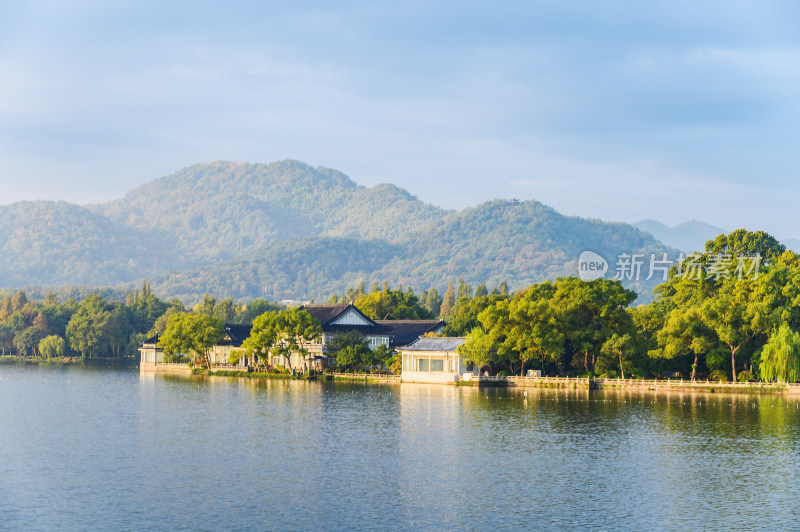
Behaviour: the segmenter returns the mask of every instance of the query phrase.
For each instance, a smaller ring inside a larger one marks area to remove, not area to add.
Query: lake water
[[[629,529],[702,530],[797,529],[800,498],[800,411],[797,400],[778,396],[669,395],[577,390],[508,390],[422,385],[377,385],[178,378],[139,374],[137,369],[0,366],[0,528],[69,530],[199,529]]]

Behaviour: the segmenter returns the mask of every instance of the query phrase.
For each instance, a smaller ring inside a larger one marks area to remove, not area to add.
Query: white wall
[[[363,318],[359,313],[352,309],[346,313],[338,319],[330,324],[345,325],[371,325],[368,321]]]
[[[402,382],[435,383],[445,384],[458,382],[460,376],[456,373],[446,372],[426,372],[404,371],[402,373]]]

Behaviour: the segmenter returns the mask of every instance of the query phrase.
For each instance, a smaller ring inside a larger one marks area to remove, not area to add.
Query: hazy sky
[[[0,2],[0,203],[39,198],[87,203],[117,198],[133,187],[197,162],[223,160],[265,162],[291,158],[344,171],[360,184],[396,183],[426,201],[457,209],[497,197],[537,199],[565,213],[627,222],[651,217],[673,225],[692,217],[730,229],[740,226],[765,229],[780,237],[798,236],[800,85],[800,2],[563,1],[479,2],[303,2],[280,2],[78,2]]]

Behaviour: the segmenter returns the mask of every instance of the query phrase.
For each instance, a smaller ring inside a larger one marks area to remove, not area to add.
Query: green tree
[[[466,298],[468,299],[472,297],[472,287],[461,278],[458,278],[458,286],[456,294],[456,299]]]
[[[765,232],[761,231],[750,232],[744,229],[738,229],[727,235],[719,235],[713,240],[707,242],[705,246],[706,252],[710,254],[727,254],[732,256],[741,255],[751,256],[758,254],[768,263],[772,262],[786,251],[785,246],[772,236]]]
[[[510,356],[516,355],[520,362],[520,376],[524,375],[525,364],[536,359],[541,360],[541,366],[544,371],[546,361],[557,363],[561,361],[564,348],[565,337],[560,326],[558,314],[549,299],[533,297],[525,297],[529,294],[522,294],[521,297],[514,297],[508,304],[508,325],[507,340],[500,346],[500,355],[506,353]],[[563,372],[563,366],[559,365],[559,373]],[[500,305],[506,305],[504,300]]]
[[[5,324],[0,323],[0,351],[4,357],[7,351],[12,351],[14,348],[13,339],[14,341],[14,332],[12,328]]]
[[[66,352],[66,343],[64,339],[55,335],[51,335],[40,340],[38,347],[40,353],[43,357],[50,358],[63,357]]]
[[[239,324],[251,324],[254,322],[255,318],[267,312],[278,312],[282,307],[276,303],[263,299],[254,299],[245,305],[240,306],[236,314],[232,320],[232,323]]]
[[[760,377],[767,382],[796,382],[800,376],[800,334],[790,329],[788,325],[784,324],[770,336],[768,341],[761,351],[760,366]]]
[[[370,355],[370,348],[364,345],[355,345],[346,347],[336,352],[336,363],[338,367],[351,369],[354,371],[361,365],[363,360]]]
[[[363,313],[372,319],[382,320],[387,319],[429,319],[433,317],[420,303],[419,299],[410,289],[404,292],[401,288],[392,290],[386,288],[357,297],[354,303]]]
[[[745,345],[756,336],[759,332],[754,326],[753,306],[751,306],[751,299],[753,284],[747,278],[742,280],[725,282],[715,295],[706,300],[703,307],[704,320],[715,333],[719,339],[729,349],[732,374],[732,381],[737,382],[737,374],[736,355]]]
[[[693,357],[691,377],[691,381],[695,383],[697,371],[701,357],[713,349],[718,343],[715,333],[705,324],[702,312],[698,307],[685,309],[676,307],[669,313],[663,327],[657,334],[658,348],[650,352],[651,356],[672,359],[689,354]]]
[[[217,302],[214,306],[212,315],[220,319],[225,323],[230,322],[236,314],[236,311],[232,297]]]
[[[109,348],[115,356],[119,357],[126,346],[132,334],[135,332],[132,323],[132,317],[128,307],[121,303],[112,303],[109,309],[106,313],[106,317],[103,323],[104,335],[108,342]]]
[[[92,357],[101,350],[108,349],[109,343],[107,335],[106,321],[109,317],[106,301],[99,294],[87,298],[82,302],[68,323],[66,329],[67,338],[72,349],[79,352],[84,356]]]
[[[552,296],[553,306],[560,314],[560,324],[565,335],[566,353],[572,353],[574,358],[582,359],[585,371],[593,371],[598,356],[605,342],[615,334],[623,335],[631,330],[632,319],[626,308],[637,298],[635,292],[625,289],[619,281],[602,279],[587,282],[571,277],[558,279],[554,286],[555,290]],[[547,288],[547,283],[540,283],[539,289]]]
[[[349,331],[338,332],[332,335],[326,346],[327,350],[332,353],[335,353],[345,348],[363,344],[363,345],[367,345],[366,336],[357,330],[347,330]]]
[[[498,295],[507,296],[510,294],[507,281],[504,280],[490,292],[493,295]]]
[[[440,316],[445,317],[450,316],[454,310],[456,302],[456,297],[454,289],[452,279],[448,283],[448,287],[443,297],[442,302],[440,306]]]
[[[301,359],[307,359],[309,352],[308,348],[310,344],[319,340],[322,334],[321,324],[317,321],[306,311],[293,308],[278,312],[276,319],[276,327],[281,339],[281,344],[276,350],[285,356],[291,370],[291,354],[297,353]]]
[[[40,341],[44,338],[45,334],[42,330],[36,327],[28,327],[15,335],[14,340],[14,345],[18,353],[23,356],[34,356],[37,354],[37,350]]]
[[[159,340],[159,344],[167,355],[193,354],[196,361],[204,359],[208,361],[210,348],[219,343],[224,335],[224,325],[220,319],[205,314],[189,313],[172,315],[169,319],[164,333]]]
[[[629,308],[628,312],[631,317],[639,343],[637,350],[639,356],[637,361],[639,369],[648,374],[654,373],[658,375],[662,371],[664,358],[659,356],[658,349],[658,334],[664,326],[665,319],[664,303],[661,301]]]
[[[28,299],[24,291],[19,291],[12,297],[11,302],[11,312],[15,311],[20,310],[28,303]]]
[[[465,336],[471,332],[475,327],[479,326],[478,315],[486,308],[502,300],[507,299],[507,296],[494,295],[490,296],[476,296],[471,299],[460,299],[442,332],[447,336]]]
[[[380,366],[386,362],[390,357],[392,353],[390,348],[384,344],[380,344],[374,349],[370,348],[364,335],[355,330],[335,334],[327,345],[328,352],[333,353],[336,358],[336,363],[338,367],[355,369],[359,366],[365,366],[370,368],[370,372],[375,367]]]
[[[387,344],[379,344],[376,348],[371,350],[368,359],[364,361],[371,367],[380,367],[386,364],[393,354],[392,350]]]
[[[2,303],[0,303],[0,321],[4,321],[13,313],[11,301],[11,296],[6,294],[2,298]]]
[[[475,290],[474,297],[479,297],[488,296],[489,294],[488,290],[485,284],[486,283],[480,283],[476,288]]]
[[[125,305],[129,313],[128,321],[134,332],[139,333],[144,333],[152,330],[157,320],[166,313],[169,307],[174,307],[178,306],[182,313],[185,309],[181,303],[174,301],[169,304],[162,301],[152,294],[149,283],[144,282],[142,286],[141,295],[138,290],[133,296],[128,295]],[[159,330],[163,332],[163,325]]]
[[[601,353],[608,355],[615,356],[618,360],[621,378],[625,379],[624,367],[631,359],[634,353],[635,347],[635,341],[631,334],[625,334],[621,335],[613,332],[612,336],[605,341],[601,349]]]
[[[194,306],[191,311],[198,314],[203,314],[211,317],[214,316],[214,309],[217,302],[217,299],[206,292],[203,297],[202,301]]]
[[[422,297],[423,305],[428,311],[431,316],[435,317],[440,315],[441,307],[443,301],[442,297],[436,288],[432,287],[427,293],[424,292]]]
[[[476,365],[479,370],[487,366],[493,369],[495,364],[499,363],[498,349],[503,340],[500,329],[490,325],[488,330],[482,326],[475,327],[466,338],[466,342],[458,348],[458,352],[463,356],[467,362]],[[495,318],[493,314],[496,307],[492,306],[481,313],[487,323],[491,324]]]
[[[470,332],[465,343],[460,350],[470,361],[481,366],[503,363],[515,371],[518,362],[520,373],[524,373],[525,364],[537,358],[541,358],[543,366],[546,360],[560,357],[563,346],[563,334],[555,322],[556,314],[550,306],[549,296],[552,292],[552,286],[549,282],[531,286],[527,291],[516,295],[512,300],[497,297],[497,301],[480,312],[478,316],[479,325]]]
[[[162,314],[154,321],[149,333],[150,337],[156,334],[162,335],[166,329],[169,318],[175,315],[185,313],[186,309],[182,303],[177,300],[173,300]]]
[[[242,344],[242,348],[245,354],[250,357],[253,361],[258,360],[264,363],[272,349],[277,346],[280,337],[277,325],[277,313],[272,311],[267,311],[256,317],[253,321],[250,335]]]

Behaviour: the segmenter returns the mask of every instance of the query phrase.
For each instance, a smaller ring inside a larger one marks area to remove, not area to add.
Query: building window
[[[433,372],[443,372],[444,370],[444,361],[441,359],[434,359],[430,360],[430,371]]]
[[[373,349],[377,348],[380,345],[388,345],[389,341],[387,337],[369,337],[369,347]]]
[[[429,371],[429,363],[428,359],[418,359],[417,362],[417,366],[416,370],[421,372],[425,372]]]

